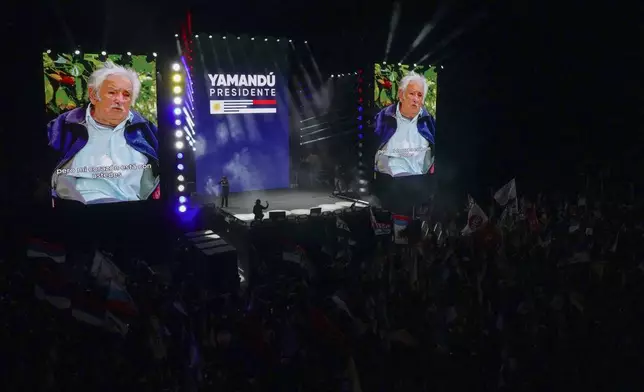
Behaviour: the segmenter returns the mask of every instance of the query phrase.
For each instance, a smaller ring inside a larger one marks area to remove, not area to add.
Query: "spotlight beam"
[[[387,60],[389,55],[395,31],[400,20],[401,12],[401,6],[400,2],[394,2],[393,7],[392,16],[390,22],[390,27],[387,40],[384,57],[385,61]]]
[[[488,18],[490,13],[486,10],[477,13],[465,21],[460,27],[453,31],[446,37],[442,39],[439,43],[435,45],[433,50],[427,53],[415,63],[421,63],[428,60],[431,62],[435,62],[436,53],[446,48],[448,44],[464,35],[467,32],[469,32],[480,26],[482,21]]]

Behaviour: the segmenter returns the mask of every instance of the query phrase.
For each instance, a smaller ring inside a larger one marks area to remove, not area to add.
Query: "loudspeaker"
[[[286,219],[286,212],[284,211],[271,211],[270,213],[269,211],[269,216],[270,220],[275,221],[285,221]]]
[[[209,291],[224,292],[231,292],[239,289],[238,258],[236,248],[229,244],[222,238],[211,230],[203,230],[201,231],[186,233],[185,237],[188,244],[189,257],[186,261],[186,268],[190,268],[192,273],[199,277],[204,289]]]

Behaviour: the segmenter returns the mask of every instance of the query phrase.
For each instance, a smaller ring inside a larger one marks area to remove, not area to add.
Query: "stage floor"
[[[332,196],[330,193],[322,191],[315,191],[288,189],[276,190],[253,191],[238,193],[234,193],[229,196],[229,206],[223,210],[241,220],[246,221],[251,221],[255,218],[252,213],[252,209],[256,200],[260,198],[263,206],[268,200],[269,208],[265,212],[265,219],[269,218],[269,212],[276,211],[285,211],[287,215],[310,215],[310,208],[321,207],[322,212],[339,210],[350,208],[353,202]],[[221,201],[217,200],[217,206],[219,206]],[[363,207],[366,205],[357,205],[357,207]]]

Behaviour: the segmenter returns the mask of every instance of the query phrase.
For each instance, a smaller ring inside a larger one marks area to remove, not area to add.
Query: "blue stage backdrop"
[[[197,132],[196,170],[197,176],[197,192],[215,195],[219,193],[217,185],[222,176],[228,176],[231,192],[285,188],[289,187],[289,121],[288,94],[289,54],[288,43],[286,39],[240,37],[200,34],[195,43],[194,89],[195,93]]]

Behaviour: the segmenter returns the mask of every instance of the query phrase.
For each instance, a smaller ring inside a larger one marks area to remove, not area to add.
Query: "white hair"
[[[109,76],[116,75],[128,78],[132,84],[132,104],[135,103],[140,91],[141,85],[137,72],[133,70],[115,64],[109,60],[103,64],[103,66],[95,70],[90,76],[88,82],[88,88],[91,89],[95,92],[95,98],[100,100],[98,93],[103,83]]]
[[[424,100],[428,91],[428,84],[424,76],[411,71],[401,80],[399,87],[399,92],[404,93],[408,86],[410,82],[416,82],[422,84],[423,88],[423,98]]]

